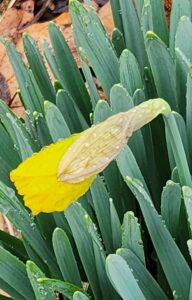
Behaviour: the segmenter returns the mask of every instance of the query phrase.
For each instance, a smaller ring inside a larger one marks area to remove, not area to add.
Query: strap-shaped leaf
[[[73,300],[89,300],[89,298],[85,295],[83,293],[76,291],[78,292],[75,292],[73,296]]]
[[[192,120],[192,77],[190,73],[189,72],[187,79],[187,86],[186,103],[186,126],[187,136],[189,144],[189,150],[191,154],[192,148],[192,140],[191,136]]]
[[[3,101],[0,101],[0,117],[1,121],[9,134],[15,146],[15,148],[18,152],[22,160],[23,160],[30,156],[33,152],[38,150],[39,148],[37,144],[33,138],[31,136],[27,130],[24,124],[16,116],[6,105]]]
[[[185,207],[187,216],[187,218],[189,225],[190,233],[190,237],[192,237],[192,189],[190,187],[184,186],[182,189],[184,200]]]
[[[106,249],[108,253],[112,252],[113,246],[111,238],[112,233],[111,224],[109,221],[110,219],[110,209],[109,196],[107,192],[107,190],[101,178],[98,176],[93,183],[90,188],[91,193],[94,207],[98,222],[101,233]],[[102,197],[102,201],[98,201],[98,199],[101,199]]]
[[[159,96],[166,100],[170,104],[171,108],[176,110],[177,106],[176,93],[176,76],[175,78],[176,72],[174,62],[171,56],[169,51],[163,41],[158,38],[154,33],[148,32],[146,35],[146,49],[148,56],[153,75],[157,91]],[[169,85],[166,83],[169,82]]]
[[[153,24],[154,31],[168,46],[168,30],[167,25],[164,8],[162,0],[150,0],[151,8],[152,8]]]
[[[85,77],[86,83],[87,83],[89,92],[92,105],[92,108],[94,111],[96,104],[100,98],[100,96],[93,78],[93,76],[90,69],[86,55],[86,54],[82,47],[81,46],[78,50],[79,56],[80,56],[83,73]]]
[[[122,227],[122,248],[126,248],[132,251],[141,261],[141,262],[145,264],[145,257],[144,253],[143,242],[141,236],[140,223],[139,225],[138,220],[135,216],[133,212],[129,211],[124,216]]]
[[[171,234],[174,238],[177,238],[178,234],[179,224],[180,215],[181,201],[181,190],[180,185],[169,180],[163,190],[161,200],[161,212],[163,220],[164,220],[167,227]]]
[[[40,284],[44,286],[44,288],[49,290],[49,291],[53,293],[56,291],[63,294],[66,298],[72,300],[73,294],[77,291],[81,292],[82,293],[86,294],[82,288],[79,288],[79,287],[69,283],[61,281],[61,280],[52,279],[44,278],[40,278],[36,280],[40,283]]]
[[[68,238],[66,234],[62,229],[58,228],[57,227],[54,231],[53,236],[53,246],[57,261],[62,274],[65,281],[72,283],[80,287],[82,286],[81,280],[78,268],[77,263],[74,256],[72,247]]]
[[[122,53],[120,57],[120,81],[122,85],[126,88],[130,96],[133,96],[134,92],[138,89],[143,89],[144,84],[143,84],[142,80],[138,63],[134,55],[129,50],[125,49]]]
[[[48,287],[43,285],[36,280],[39,278],[41,278],[45,276],[43,272],[31,261],[28,261],[26,265],[27,274],[31,284],[33,288],[33,290],[35,294],[36,300],[44,300],[42,299],[51,300],[55,300],[55,295],[54,291],[50,290]]]
[[[164,271],[166,277],[173,291],[175,290],[177,295],[184,299],[188,299],[189,290],[191,277],[191,273],[190,269],[185,260],[185,259],[176,244],[174,240],[165,226],[153,205],[152,201],[149,195],[146,191],[141,182],[128,176],[124,176],[126,182],[134,194],[140,206],[146,224],[154,246],[162,267]]]
[[[190,62],[192,63],[192,62],[191,46],[189,42],[186,43],[184,37],[184,35],[187,36],[188,40],[190,41],[192,37],[192,23],[188,17],[184,16],[182,18],[181,16],[180,22],[179,22],[175,38],[175,48],[179,48]]]
[[[134,276],[137,280],[138,284],[144,295],[147,300],[155,300],[153,299],[160,300],[168,300],[167,296],[165,294],[161,288],[154,279],[136,255],[130,250],[121,248],[122,249],[118,249],[116,253],[124,258],[127,263],[132,271]]]
[[[117,27],[119,31],[123,34],[124,31],[123,26],[121,15],[121,10],[119,0],[110,0],[111,7],[114,21],[116,29]]]
[[[169,113],[169,114],[164,116],[164,120],[166,127],[166,137],[169,144],[170,142],[171,147],[174,157],[178,171],[179,176],[181,184],[183,185],[187,185],[192,188],[192,181],[186,156],[181,138],[175,119],[173,113]]]
[[[93,248],[95,259],[95,267],[97,272],[103,298],[107,300],[111,300],[112,299],[117,300],[115,291],[111,288],[111,285],[107,276],[106,270],[105,267],[106,255],[102,244],[101,239],[97,231],[97,229],[95,225],[92,221],[88,214],[85,217],[85,222],[89,233],[92,239],[93,244]],[[107,293],[105,292],[108,291]]]
[[[95,269],[95,261],[93,245],[91,236],[88,232],[88,229],[85,222],[85,216],[87,213],[79,203],[75,203],[68,207],[65,211],[65,215],[66,217],[74,237],[75,241],[79,254],[90,285],[93,292],[96,298],[101,299],[101,291],[99,283],[99,281],[97,273],[92,271]]]
[[[191,12],[190,1],[188,0],[183,0],[182,2],[179,0],[174,0],[172,5],[170,21],[170,28],[169,43],[169,47],[172,54],[173,55],[174,55],[175,41],[175,37],[179,22],[181,17],[184,16],[191,17]],[[177,45],[176,47],[178,47]],[[186,32],[185,33],[186,35]]]
[[[26,262],[26,261],[28,257],[25,248],[23,244],[23,241],[19,239],[14,236],[11,235],[4,231],[0,230],[0,241],[3,247],[4,248],[8,251],[15,256],[17,256],[21,261]]]
[[[70,0],[70,10],[73,24],[74,28],[74,33],[76,44],[84,49],[92,67],[106,94],[109,97],[110,90],[112,85],[119,82],[118,59],[111,43],[95,11],[90,7],[89,11],[86,10],[79,1],[75,0]]]
[[[49,33],[53,49],[54,49],[55,58],[60,74],[59,80],[64,88],[70,93],[81,112],[87,120],[90,119],[88,115],[90,111],[90,99],[81,75],[76,63],[66,41],[63,36],[59,29],[54,23],[49,23]]]
[[[41,114],[37,112],[34,112],[33,117],[34,115],[34,120],[37,133],[37,135],[39,142],[41,145],[41,147],[43,147],[52,143],[53,141],[50,133],[44,116]]]
[[[137,281],[136,281],[130,268],[126,262],[121,256],[115,254],[111,254],[107,257],[106,264],[106,268],[108,276],[113,286],[116,290],[123,300],[132,300],[137,299],[144,300],[146,299],[138,285]]]
[[[70,131],[64,119],[62,114],[56,105],[53,104],[47,101],[46,101],[44,105],[45,105],[45,116],[48,129],[54,142],[55,142],[60,139],[69,137],[70,135]]]
[[[48,247],[45,241],[41,235],[37,226],[32,216],[30,215],[17,198],[14,191],[6,186],[0,182],[0,211],[4,213],[12,223],[21,233],[24,238],[30,245],[42,260],[45,261],[52,273],[56,276],[60,276],[60,273],[56,264],[55,258]],[[18,219],[18,215],[20,216]]]
[[[141,28],[139,21],[136,10],[135,8],[132,0],[125,1],[123,0],[119,0],[123,24],[124,29],[125,28],[124,32],[124,36],[126,45],[126,48],[130,50],[135,56],[139,64],[142,74],[144,68],[148,63],[144,45],[144,41],[142,32],[140,26]]]
[[[7,52],[8,55],[16,76],[19,86],[22,98],[25,108],[33,112],[34,111],[43,112],[43,103],[44,99],[36,82],[32,73],[25,64],[22,59],[20,54],[17,51],[15,47],[12,43],[7,40],[1,39],[3,42],[6,48]]]
[[[24,263],[18,260],[18,258],[17,258],[1,247],[0,248],[0,281],[2,280],[10,286],[11,288],[12,289],[6,291],[12,294],[10,295],[17,298],[15,299],[22,300],[26,299],[31,300],[35,300],[34,294],[27,276]],[[1,282],[0,285],[1,287]]]
[[[116,28],[114,28],[112,35],[112,42],[116,52],[116,53],[119,58],[121,54],[124,49],[126,48],[124,38],[122,33]]]
[[[52,102],[55,103],[55,99],[56,95],[55,91],[53,87],[46,68],[43,59],[42,55],[41,55],[36,43],[35,40],[26,33],[23,36],[23,40],[25,52],[31,69],[43,96],[44,99]]]
[[[117,211],[113,203],[113,200],[111,199],[109,200],[110,204],[110,211],[111,227],[112,233],[113,249],[115,250],[121,246],[121,225]]]
[[[56,104],[62,114],[67,125],[71,133],[76,133],[87,128],[88,127],[87,123],[88,124],[80,111],[77,105],[74,101],[70,94],[66,91],[61,89],[57,92],[56,100]]]

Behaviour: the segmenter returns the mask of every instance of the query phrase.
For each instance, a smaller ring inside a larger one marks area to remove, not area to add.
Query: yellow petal
[[[31,209],[34,216],[40,212],[45,212],[62,211],[71,203],[76,200],[86,192],[91,184],[95,177],[94,175],[80,183],[72,184],[59,181],[57,177],[57,170],[60,161],[66,151],[79,137],[78,133],[77,135],[72,135],[70,138],[60,141],[45,148],[38,153],[29,158],[19,165],[17,169],[13,170],[10,174],[10,178],[14,183],[19,193],[24,196],[25,205]]]

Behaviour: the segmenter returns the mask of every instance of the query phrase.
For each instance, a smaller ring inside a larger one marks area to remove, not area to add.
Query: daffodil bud
[[[104,170],[107,166],[120,152],[127,143],[129,138],[132,136],[133,132],[149,122],[158,115],[170,111],[169,105],[162,99],[157,99],[144,102],[126,112],[119,113],[96,125],[95,125],[81,133],[79,137],[66,152],[60,161],[57,173],[58,179],[64,182],[75,183],[83,181],[87,178],[96,174]]]

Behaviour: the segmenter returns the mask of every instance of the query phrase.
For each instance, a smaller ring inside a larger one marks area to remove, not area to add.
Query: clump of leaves
[[[1,164],[0,209],[22,234],[21,240],[0,231],[0,287],[11,295],[12,299],[56,299],[56,290],[67,299],[152,299],[192,299],[191,278],[192,184],[190,155],[192,148],[191,140],[192,110],[191,44],[192,26],[191,19],[192,9],[190,1],[174,1],[171,16],[170,29],[167,29],[162,0],[111,1],[115,26],[111,40],[107,35],[94,9],[90,6],[87,11],[77,0],[71,0],[70,5],[75,40],[82,66],[85,83],[65,40],[57,27],[52,22],[49,27],[51,46],[44,42],[44,59],[33,39],[25,34],[23,38],[28,64],[24,63],[12,43],[3,40],[18,81],[21,99],[26,110],[24,119],[18,119],[3,102],[0,102],[0,135],[1,139],[0,156]],[[118,156],[94,181],[87,193],[63,212],[56,212],[32,216],[15,190],[9,178],[9,174],[20,162],[51,143],[87,128],[92,124],[96,124],[117,113],[127,111],[147,99],[164,98],[174,111],[157,119],[136,132]],[[91,72],[90,65],[105,94],[108,100],[101,100]],[[45,58],[55,78],[55,84],[52,85],[44,63]]]

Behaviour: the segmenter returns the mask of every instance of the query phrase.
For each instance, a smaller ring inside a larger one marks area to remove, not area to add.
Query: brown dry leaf
[[[11,66],[7,57],[6,52],[4,46],[0,44],[0,59],[1,63],[0,68],[0,98],[9,103],[13,110],[20,116],[23,114],[23,109],[20,102],[19,98],[15,96],[18,86]],[[60,28],[65,38],[68,42],[70,48],[75,58],[77,59],[77,54],[76,50],[72,36],[71,25],[71,20],[68,12],[65,12],[58,17],[54,21]],[[40,49],[42,49],[41,41],[45,39],[49,41],[48,31],[48,27],[49,21],[44,23],[37,23],[30,26],[24,31],[26,32],[35,39]],[[99,14],[104,25],[107,31],[111,34],[112,30],[114,27],[112,19],[111,11],[109,3],[108,3],[99,10]],[[22,39],[18,34],[18,40],[15,39],[15,43],[18,50],[24,58],[24,53],[23,48]],[[94,7],[98,10],[98,6]]]
[[[7,8],[9,9],[5,12],[0,21],[0,35],[3,35],[10,38],[10,39],[14,39],[14,35],[15,37],[23,27],[32,22],[34,15],[33,10],[34,12],[34,0],[27,0],[23,2],[22,2],[19,9],[15,7]]]

